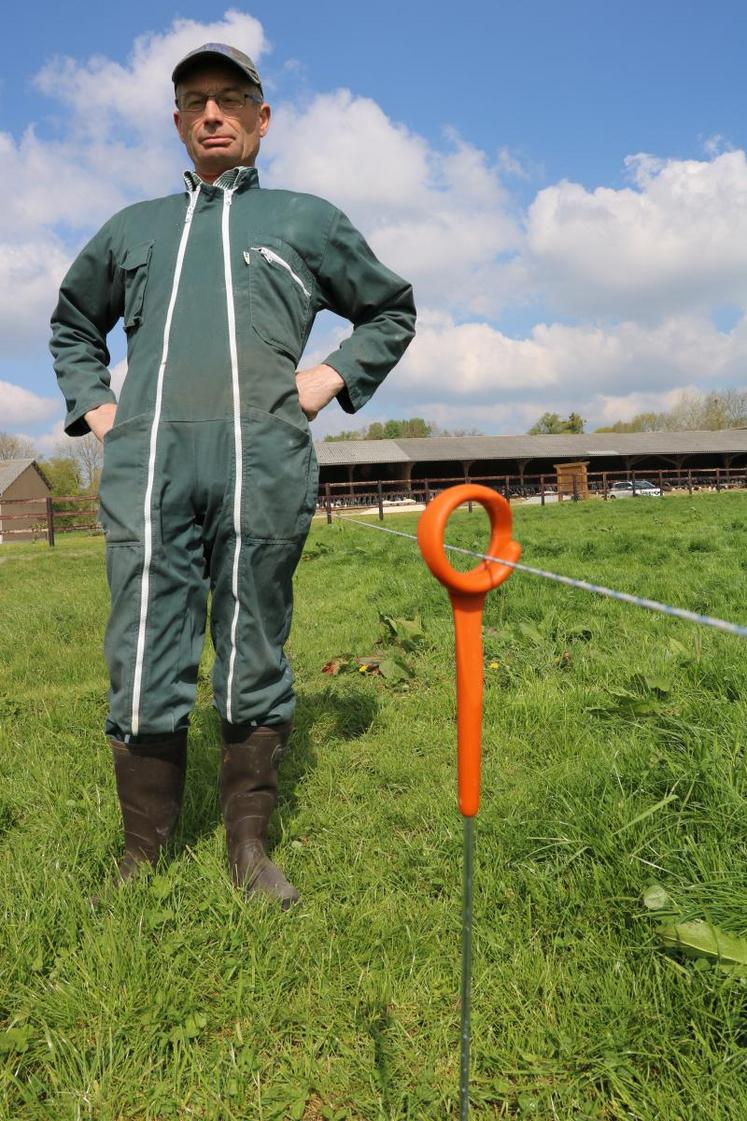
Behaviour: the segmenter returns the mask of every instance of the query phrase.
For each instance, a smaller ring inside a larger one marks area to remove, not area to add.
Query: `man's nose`
[[[213,122],[221,120],[223,115],[218,102],[212,97],[208,97],[203,114],[203,119],[207,122]]]

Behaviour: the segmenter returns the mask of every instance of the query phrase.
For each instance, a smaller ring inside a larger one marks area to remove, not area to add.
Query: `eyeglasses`
[[[262,98],[254,94],[235,90],[225,90],[216,92],[188,92],[175,99],[177,106],[181,112],[190,115],[200,115],[204,112],[208,100],[214,101],[222,111],[228,114],[234,114],[240,112],[244,107],[247,100],[259,105],[263,104]]]

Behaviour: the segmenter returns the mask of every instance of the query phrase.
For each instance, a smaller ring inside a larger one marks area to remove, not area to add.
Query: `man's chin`
[[[240,157],[225,150],[214,150],[200,155],[200,159],[195,164],[195,168],[198,174],[203,175],[217,176],[237,166],[240,162]]]

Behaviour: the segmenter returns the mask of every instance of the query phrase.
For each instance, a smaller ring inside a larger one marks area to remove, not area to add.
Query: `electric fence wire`
[[[504,565],[509,568],[558,583],[573,588],[595,594],[699,625],[706,626],[742,638],[747,638],[747,626],[670,605],[575,578],[565,576],[518,562],[511,562],[498,557],[457,546],[444,544],[444,549],[451,552]],[[333,516],[344,523],[369,528],[398,537],[417,542],[417,536],[334,512]]]

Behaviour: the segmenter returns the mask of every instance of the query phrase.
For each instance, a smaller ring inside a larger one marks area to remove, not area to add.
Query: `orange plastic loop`
[[[468,572],[459,572],[452,567],[444,550],[444,538],[447,521],[455,509],[468,502],[477,502],[484,507],[490,519],[491,535],[487,553],[515,564],[521,553],[520,545],[511,539],[511,510],[508,502],[494,490],[475,484],[462,484],[447,489],[429,504],[420,519],[418,527],[418,542],[424,558],[433,574],[451,591],[482,596],[502,583],[510,576],[513,570],[506,565],[484,560]]]
[[[514,570],[505,564],[483,560],[469,572],[458,572],[449,564],[444,549],[444,533],[449,516],[459,506],[468,501],[480,503],[488,513],[491,525],[491,537],[487,552],[513,564],[520,555],[520,545],[511,539],[511,510],[506,500],[490,489],[473,484],[463,484],[448,489],[430,503],[421,517],[418,528],[418,541],[423,556],[432,572],[448,589],[454,612],[457,689],[458,792],[460,812],[466,817],[473,817],[479,809],[483,686],[482,611],[485,595],[508,578]]]

